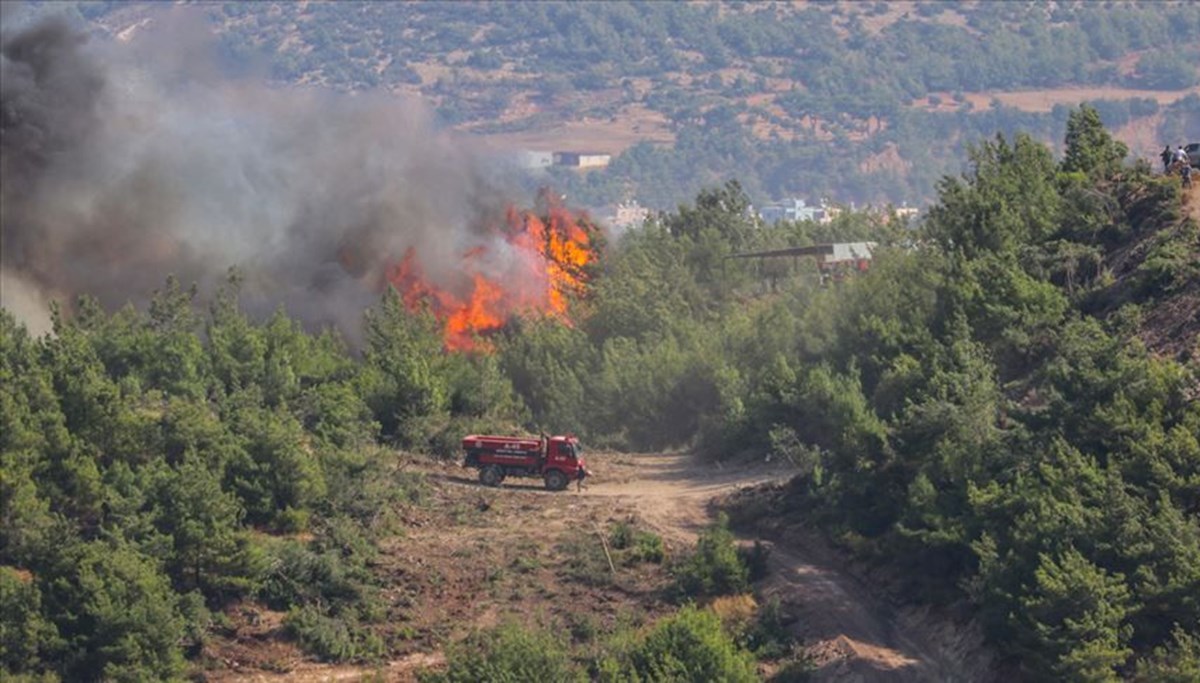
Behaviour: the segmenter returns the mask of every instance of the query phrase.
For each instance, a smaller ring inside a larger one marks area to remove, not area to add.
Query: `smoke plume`
[[[427,277],[453,290],[460,255],[495,238],[483,227],[502,218],[506,188],[465,143],[436,128],[425,108],[389,95],[339,95],[317,90],[280,89],[220,76],[196,18],[171,16],[129,41],[91,41],[62,19],[46,19],[0,36],[0,304],[39,329],[35,314],[48,299],[92,293],[109,309],[145,299],[171,273],[208,291],[232,266],[244,273],[243,304],[253,312],[266,312],[280,305],[311,325],[335,325],[353,339],[363,310],[377,299],[387,261],[415,248]],[[490,267],[498,277],[509,267],[501,244]]]

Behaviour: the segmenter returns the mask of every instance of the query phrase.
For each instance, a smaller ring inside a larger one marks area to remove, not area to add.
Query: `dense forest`
[[[968,606],[1008,665],[1029,680],[1195,681],[1200,665],[1200,346],[1195,337],[1147,347],[1155,310],[1200,296],[1200,225],[1184,214],[1179,181],[1123,161],[1127,153],[1088,106],[1070,113],[1061,158],[1028,134],[996,135],[970,147],[970,171],[940,180],[937,201],[920,227],[851,212],[826,225],[804,222],[762,226],[748,210],[749,197],[735,181],[713,188],[610,245],[593,284],[573,302],[574,326],[554,317],[516,319],[474,354],[444,351],[439,320],[428,310],[412,310],[391,290],[364,316],[364,347],[352,352],[336,333],[306,331],[283,310],[260,322],[241,312],[237,271],[207,303],[172,277],[144,308],[107,312],[84,295],[69,316],[55,310],[53,334],[34,338],[8,311],[0,315],[0,671],[33,679],[169,679],[182,676],[232,603],[255,600],[287,613],[287,632],[308,651],[331,660],[372,661],[393,648],[371,629],[385,614],[371,560],[379,539],[404,527],[389,511],[422,498],[422,479],[394,467],[396,448],[447,456],[460,436],[475,430],[576,431],[591,445],[644,450],[687,445],[714,459],[774,456],[791,460],[803,473],[763,502],[731,511],[738,525],[765,514],[805,520],[852,553],[908,576],[904,593],[917,601]],[[749,657],[706,613],[686,608],[640,640],[598,655],[587,670],[599,680],[636,680],[663,669],[677,643],[690,642],[712,666],[681,680],[751,680]],[[853,238],[881,243],[872,271],[837,286],[822,287],[810,266],[724,260],[733,251]],[[445,680],[475,680],[510,667],[562,681],[582,675],[581,665],[515,630],[511,648],[453,648]],[[748,580],[720,524],[675,571],[686,595],[713,593],[713,574],[736,590]]]
[[[673,141],[669,144],[647,141],[622,150],[609,168],[584,174],[552,168],[550,180],[581,205],[598,207],[633,197],[651,208],[670,209],[706,188],[736,178],[755,204],[788,196],[861,203],[926,204],[935,198],[940,177],[959,173],[968,143],[996,132],[1025,132],[1050,145],[1063,140],[1068,106],[1029,112],[992,99],[985,107],[967,95],[1076,87],[1111,89],[1091,102],[1111,129],[1136,121],[1153,128],[1155,141],[1179,143],[1200,138],[1200,94],[1161,103],[1149,91],[1185,91],[1200,83],[1200,9],[1194,3],[1056,2],[930,2],[695,3],[436,3],[215,3],[204,6],[230,71],[262,70],[278,84],[320,85],[341,90],[411,92],[434,104],[443,123],[478,134],[543,130],[563,121],[646,121],[639,111],[661,116]],[[117,2],[82,2],[78,14],[114,34],[138,24],[150,10]]]

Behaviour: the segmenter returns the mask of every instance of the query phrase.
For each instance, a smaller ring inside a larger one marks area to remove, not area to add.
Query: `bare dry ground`
[[[501,149],[521,149],[551,151],[561,151],[566,150],[607,153],[617,155],[629,147],[642,142],[663,145],[674,144],[674,135],[665,116],[659,112],[648,109],[640,105],[631,105],[624,108],[619,115],[607,119],[587,118],[580,120],[559,122],[544,128],[510,133],[492,133],[479,135],[490,144]]]
[[[443,647],[475,629],[513,621],[567,631],[583,649],[590,644],[579,635],[588,629],[605,630],[619,621],[647,623],[675,609],[662,595],[671,578],[664,565],[615,563],[611,570],[600,551],[600,536],[620,522],[661,535],[670,558],[691,550],[698,532],[711,521],[715,500],[760,484],[785,480],[791,472],[780,466],[722,467],[677,454],[655,455],[599,454],[588,462],[595,474],[584,491],[545,492],[537,480],[507,480],[499,490],[480,487],[470,471],[455,466],[413,462],[427,472],[432,490],[429,501],[402,511],[407,531],[384,544],[380,568],[388,578],[384,594],[390,608],[384,636],[399,655],[377,668],[319,664],[304,656],[281,636],[279,615],[251,607],[233,611],[237,632],[205,653],[214,666],[206,675],[212,681],[353,680],[371,676],[390,681],[414,681],[417,669],[444,663]],[[796,620],[793,627],[820,668],[816,679],[823,681],[921,681],[980,680],[987,663],[972,640],[966,650],[959,629],[927,614],[904,613],[874,595],[861,581],[839,567],[841,561],[818,540],[795,537],[775,544],[770,559],[770,575],[755,588],[764,597],[777,597]]]
[[[1200,360],[1200,282],[1194,282],[1166,297],[1158,304],[1145,312],[1142,338],[1149,348],[1162,355],[1176,358],[1189,357]],[[1184,190],[1183,200],[1184,210],[1193,221],[1200,225],[1200,182],[1193,181],[1192,187]],[[1194,262],[1200,263],[1200,244],[1195,244],[1189,258]],[[1200,379],[1196,380],[1191,394],[1194,399],[1200,399]]]
[[[1044,113],[1049,112],[1057,105],[1076,106],[1084,102],[1103,100],[1151,99],[1162,105],[1167,105],[1193,94],[1200,94],[1200,85],[1189,89],[1164,91],[1158,90],[1143,90],[1113,87],[1068,87],[1036,90],[972,92],[964,93],[963,97],[976,110],[984,110],[990,107],[993,99],[1003,104],[1023,111]],[[951,93],[934,93],[914,101],[911,106],[932,110],[950,111],[958,107]],[[929,97],[937,96],[938,105],[930,104]]]

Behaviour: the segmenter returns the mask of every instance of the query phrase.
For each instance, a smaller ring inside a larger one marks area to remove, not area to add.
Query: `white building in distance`
[[[583,169],[594,168],[602,168],[608,166],[611,161],[611,154],[595,152],[563,151],[553,152],[553,161],[554,165]]]

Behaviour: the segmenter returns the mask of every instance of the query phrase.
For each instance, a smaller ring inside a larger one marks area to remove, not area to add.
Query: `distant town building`
[[[640,227],[649,216],[649,209],[639,205],[636,200],[617,204],[613,213],[608,220],[610,226],[619,231]]]
[[[873,242],[845,242],[813,245],[734,254],[725,258],[740,259],[757,259],[761,261],[770,258],[789,258],[796,259],[802,256],[815,257],[822,284],[838,282],[853,274],[869,270],[873,256],[872,252],[877,245]]]
[[[521,168],[529,170],[535,170],[545,168],[554,164],[554,153],[549,151],[521,150],[516,153],[516,163]]]
[[[824,203],[818,206],[809,206],[804,199],[789,198],[764,206],[759,212],[759,216],[767,223],[773,223],[785,220],[790,221],[815,221],[819,223],[827,223],[841,211],[836,207],[829,206]]]
[[[919,213],[919,209],[915,207],[911,207],[907,205],[907,202],[903,202],[901,206],[892,208],[891,213],[898,219],[902,221],[908,221],[916,217]]]
[[[825,250],[817,256],[819,264],[829,266],[851,263],[863,271],[872,257],[872,251],[876,246],[876,242],[854,242],[850,243],[837,243],[825,245]]]
[[[595,152],[559,151],[553,153],[553,164],[581,169],[606,167],[611,161],[611,154]]]

